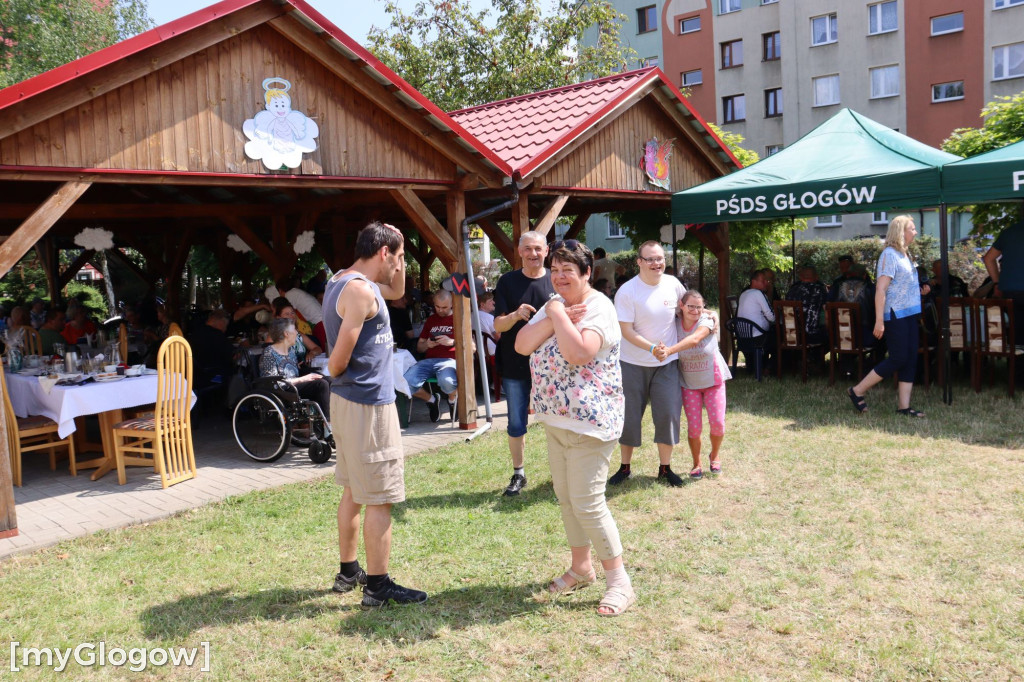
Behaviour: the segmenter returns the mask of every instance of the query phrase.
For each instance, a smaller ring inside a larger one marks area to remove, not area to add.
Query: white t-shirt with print
[[[669,347],[677,342],[675,322],[678,303],[686,289],[675,276],[663,275],[657,285],[648,285],[637,276],[626,282],[615,294],[615,308],[619,322],[632,324],[637,334],[655,344],[662,342]],[[675,362],[678,357],[674,354],[660,361],[646,348],[640,348],[624,339],[622,345],[621,360],[632,365],[647,367],[656,367]]]

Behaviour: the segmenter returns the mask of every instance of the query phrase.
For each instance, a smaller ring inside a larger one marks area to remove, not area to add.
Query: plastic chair
[[[157,397],[153,416],[122,421],[114,426],[113,431],[119,484],[126,484],[125,466],[152,466],[160,476],[163,489],[196,476],[196,467],[193,447],[190,415],[193,375],[191,348],[183,336],[169,336],[160,346],[157,362],[158,382]]]
[[[56,447],[66,446],[68,450],[71,476],[77,476],[77,467],[73,435],[63,439],[58,436],[58,424],[43,416],[32,416],[25,418],[17,418],[10,400],[4,372],[0,369],[0,388],[3,394],[3,405],[12,475],[13,485],[22,487],[22,453],[49,449],[51,471],[56,469]]]
[[[1015,391],[1015,367],[1016,357],[1024,354],[1024,347],[1016,345],[1014,321],[1014,308],[1012,299],[975,299],[975,314],[977,321],[978,340],[976,364],[978,380],[975,389],[980,392],[980,383],[981,362],[986,358],[1006,358],[1008,365],[1008,384],[1009,396],[1013,398]],[[994,361],[989,366],[989,386],[994,384]]]
[[[755,377],[759,383],[762,377],[762,370],[768,330],[762,328],[754,322],[745,318],[731,318],[725,323],[726,328],[737,341],[733,351],[732,364],[732,371],[736,371],[739,352],[742,351],[749,365],[751,357],[754,362]]]
[[[22,331],[24,347],[25,354],[42,355],[42,343],[40,335],[36,329],[29,325],[24,325],[17,328]]]

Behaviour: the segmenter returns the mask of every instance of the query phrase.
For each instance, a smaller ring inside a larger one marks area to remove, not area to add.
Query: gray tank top
[[[328,280],[323,301],[323,322],[329,343],[332,347],[338,336],[342,320],[337,311],[337,303],[341,293],[347,284],[354,279],[361,279],[369,283],[373,290],[378,304],[378,314],[364,322],[345,372],[339,376],[331,378],[331,391],[352,402],[369,405],[392,404],[395,400],[393,369],[393,339],[387,307],[377,284],[357,272]]]

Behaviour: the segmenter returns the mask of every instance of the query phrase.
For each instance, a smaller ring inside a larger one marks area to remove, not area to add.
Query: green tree
[[[779,219],[770,221],[753,221],[731,222],[729,228],[730,250],[751,255],[757,267],[770,267],[777,269],[789,270],[792,266],[791,258],[781,252],[778,246],[792,240],[792,231],[806,229],[806,219]],[[635,247],[647,240],[659,240],[661,225],[671,224],[671,212],[668,208],[659,210],[613,213],[611,218],[626,228]],[[736,133],[724,131],[712,123],[708,124],[745,168],[760,159],[757,153],[743,147],[744,137]],[[676,247],[683,251],[698,252],[701,243],[693,237],[681,241]]]
[[[574,83],[617,72],[637,54],[619,42],[619,24],[624,18],[605,0],[554,0],[550,14],[541,11],[539,0],[491,0],[494,17],[489,9],[474,13],[465,0],[421,0],[410,15],[402,11],[394,0],[385,5],[392,24],[387,28],[370,30],[369,45],[376,55],[443,110],[448,111]],[[582,45],[583,30],[596,25],[601,27],[597,45]]]
[[[1024,138],[1024,91],[1012,96],[998,97],[983,108],[981,114],[984,121],[980,128],[957,128],[942,144],[943,150],[960,156],[969,157],[1000,148]],[[1004,228],[1023,218],[1020,202],[1006,204],[989,203],[962,207],[961,210],[971,210],[975,233],[996,235]]]
[[[0,4],[0,87],[8,86],[71,61],[148,29],[152,24],[148,14],[145,0],[3,0]]]

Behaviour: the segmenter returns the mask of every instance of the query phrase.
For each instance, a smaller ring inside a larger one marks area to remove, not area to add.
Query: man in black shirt
[[[226,333],[230,318],[227,312],[222,309],[215,309],[208,314],[206,323],[195,328],[187,337],[192,348],[194,371],[194,382],[197,390],[216,384],[226,384],[234,370],[234,349]]]
[[[498,343],[496,360],[500,369],[508,410],[508,437],[514,472],[504,492],[506,496],[518,495],[527,482],[524,468],[525,436],[527,428],[531,385],[528,357],[517,354],[514,347],[517,335],[536,311],[555,295],[548,272],[544,265],[548,250],[545,236],[533,231],[522,234],[517,248],[523,263],[522,269],[503,274],[494,289],[495,311],[494,329],[501,334]]]

